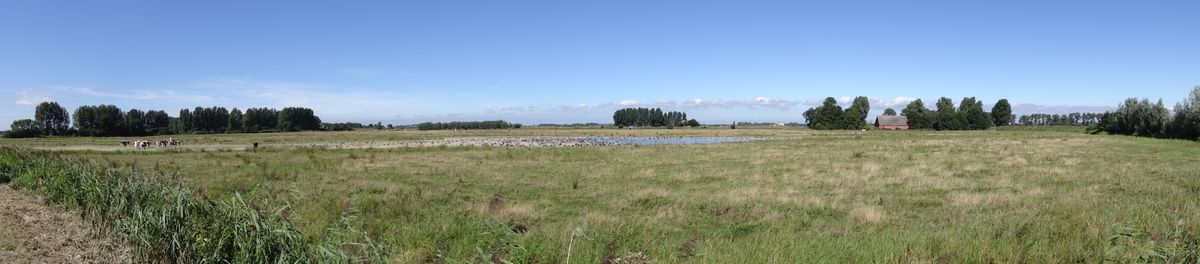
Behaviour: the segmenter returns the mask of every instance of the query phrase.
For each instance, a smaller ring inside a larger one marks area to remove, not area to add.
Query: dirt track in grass
[[[117,242],[94,231],[77,215],[45,205],[36,198],[11,189],[8,185],[0,185],[0,262],[9,263],[130,263],[130,246]]]

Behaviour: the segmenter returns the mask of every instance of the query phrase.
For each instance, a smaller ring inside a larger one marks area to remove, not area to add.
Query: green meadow
[[[289,207],[287,216],[303,236],[316,239],[353,214],[353,226],[384,246],[391,262],[632,263],[673,263],[948,262],[955,263],[1012,262],[1195,261],[1200,251],[1200,142],[1086,134],[1075,128],[1031,129],[1011,128],[983,131],[817,131],[789,128],[742,128],[734,129],[524,129],[484,131],[373,131],[177,136],[186,145],[170,149],[133,150],[116,143],[133,138],[68,138],[0,139],[0,145],[36,149],[89,160],[98,165],[183,185],[202,199],[225,200],[237,195],[262,212]],[[721,144],[552,148],[548,147],[434,147],[345,149],[301,146],[308,143],[402,141],[468,136],[751,136],[761,140]]]

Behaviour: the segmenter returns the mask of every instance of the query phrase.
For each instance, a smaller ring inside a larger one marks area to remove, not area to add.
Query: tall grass
[[[353,215],[343,214],[341,225],[333,227],[320,241],[310,241],[300,234],[289,220],[291,210],[290,206],[264,212],[238,195],[222,200],[210,200],[181,186],[151,180],[134,173],[121,173],[77,159],[41,152],[3,148],[0,152],[0,174],[11,176],[14,187],[41,195],[54,204],[76,210],[96,228],[124,237],[133,245],[135,262],[184,263],[344,263],[384,262],[387,250],[364,234],[352,228]]]

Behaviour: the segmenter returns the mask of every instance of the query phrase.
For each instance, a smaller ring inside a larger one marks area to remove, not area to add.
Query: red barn
[[[910,128],[907,122],[907,118],[904,116],[878,116],[873,126],[878,129],[897,130],[906,130]]]

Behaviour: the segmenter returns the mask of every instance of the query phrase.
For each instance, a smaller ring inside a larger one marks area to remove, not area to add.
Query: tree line
[[[699,126],[699,122],[694,119],[688,119],[686,113],[674,111],[665,112],[660,108],[626,108],[615,111],[613,115],[614,125],[621,127],[640,127],[644,126],[659,127],[665,126],[670,127],[694,126]]]
[[[1035,114],[1023,115],[1017,118],[1016,124],[1020,125],[1029,126],[1054,125],[1092,126],[1099,123],[1102,113],[1079,113],[1057,114],[1040,114]]]
[[[1132,135],[1137,136],[1196,140],[1200,139],[1200,86],[1194,86],[1189,95],[1175,105],[1174,110],[1174,116],[1164,105],[1161,99],[1153,103],[1148,99],[1129,98],[1119,105],[1117,110],[1101,114],[1097,124],[1091,129],[1093,133],[1105,132],[1111,134]]]
[[[960,101],[956,109],[953,99],[942,97],[936,103],[936,110],[927,109],[923,101],[919,99],[912,101],[901,111],[902,115],[907,117],[910,129],[959,130],[984,130],[996,126],[1005,126],[1010,124],[1012,119],[1011,104],[1005,99],[1000,99],[993,107],[991,112],[984,112],[983,103],[974,97],[966,97]]]
[[[936,112],[926,108],[924,102],[919,99],[912,101],[902,111],[901,115],[905,116],[911,129],[960,130],[981,130],[996,126],[1008,125],[1012,119],[1011,106],[1006,99],[999,100],[990,112],[983,111],[983,103],[972,97],[967,97],[962,100],[957,108],[950,98],[943,97],[938,100]],[[824,130],[847,129],[864,129],[869,127],[866,121],[870,106],[869,99],[863,95],[854,99],[849,107],[844,110],[833,97],[827,97],[820,107],[808,109],[804,114],[808,127],[812,129]],[[889,108],[884,110],[884,115],[894,116],[898,113],[893,109]]]
[[[416,125],[418,130],[465,130],[488,129],[499,129],[520,128],[522,124],[511,123],[501,120],[494,121],[478,121],[456,122],[429,122],[421,123]]]
[[[385,125],[380,122],[373,124],[368,124],[364,125],[360,123],[354,122],[345,122],[341,123],[321,123],[322,130],[333,131],[352,131],[358,129],[393,129],[395,125],[389,124]]]
[[[321,130],[321,122],[311,109],[299,107],[289,107],[279,110],[268,108],[250,108],[244,113],[236,108],[229,110],[223,107],[197,107],[193,109],[181,109],[177,117],[170,117],[165,111],[132,109],[125,111],[114,105],[85,105],[79,107],[71,114],[56,102],[44,102],[36,106],[34,118],[17,120],[12,123],[8,137],[25,137],[66,135],[89,136],[137,136],[200,133],[225,133]]]
[[[809,128],[820,130],[836,130],[841,129],[848,130],[852,129],[855,130],[868,128],[866,120],[870,107],[868,98],[864,96],[859,96],[854,99],[851,106],[843,110],[834,97],[827,97],[823,102],[822,106],[808,109],[803,115]]]

